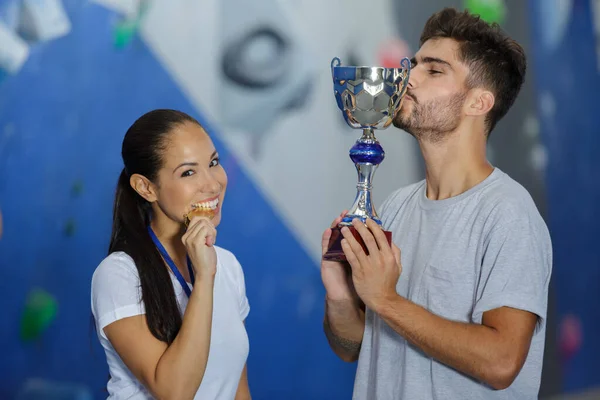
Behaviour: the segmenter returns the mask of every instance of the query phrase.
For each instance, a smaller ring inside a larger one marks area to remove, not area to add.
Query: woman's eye
[[[185,177],[190,176],[194,174],[194,171],[192,170],[187,170],[181,174],[181,177]]]
[[[430,75],[434,75],[439,74],[442,72],[435,70],[429,70]]]
[[[216,158],[212,160],[209,166],[212,167],[216,166],[220,164],[220,159],[218,158]]]

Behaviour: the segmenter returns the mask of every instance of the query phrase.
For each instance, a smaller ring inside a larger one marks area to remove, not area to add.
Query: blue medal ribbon
[[[162,256],[177,279],[188,297],[189,298],[191,294],[191,290],[180,272],[172,259],[160,241],[155,234],[150,226],[148,226],[148,231],[152,239]],[[194,284],[195,280],[191,261],[189,257],[190,256],[186,256],[188,269],[192,285]]]

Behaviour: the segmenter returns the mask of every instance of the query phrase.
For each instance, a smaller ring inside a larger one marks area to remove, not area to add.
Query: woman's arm
[[[245,365],[241,375],[240,380],[235,398],[235,400],[251,400],[247,375],[247,365]]]
[[[174,341],[169,346],[153,336],[147,325],[145,315],[140,315],[115,321],[104,328],[105,334],[125,364],[138,380],[143,383],[157,399],[192,399],[200,386],[207,364],[211,334],[214,278],[196,281],[185,311],[181,328]]]

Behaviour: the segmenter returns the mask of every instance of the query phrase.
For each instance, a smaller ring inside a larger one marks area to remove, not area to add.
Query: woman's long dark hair
[[[164,109],[159,109],[148,112],[135,121],[126,133],[122,145],[122,158],[125,166],[119,177],[114,202],[112,231],[108,253],[120,251],[127,253],[133,259],[138,270],[148,326],[152,334],[158,339],[169,344],[173,342],[181,326],[182,321],[169,273],[158,251],[147,230],[151,215],[151,205],[130,186],[130,178],[132,174],[140,174],[156,184],[158,172],[163,164],[163,153],[167,145],[171,131],[179,125],[188,122],[199,124],[194,118],[180,111]]]

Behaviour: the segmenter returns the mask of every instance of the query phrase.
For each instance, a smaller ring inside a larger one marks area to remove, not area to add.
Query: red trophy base
[[[341,240],[344,238],[341,232],[341,227],[337,226],[337,227],[332,228],[332,233],[329,241],[328,248],[327,252],[323,256],[323,260],[329,261],[346,262],[347,260],[342,248],[341,244]],[[363,249],[367,255],[369,254],[368,250],[362,239],[360,233],[352,226],[348,226],[348,228],[355,238],[361,245]],[[392,232],[383,230],[384,233],[387,239],[389,245],[391,246]]]

